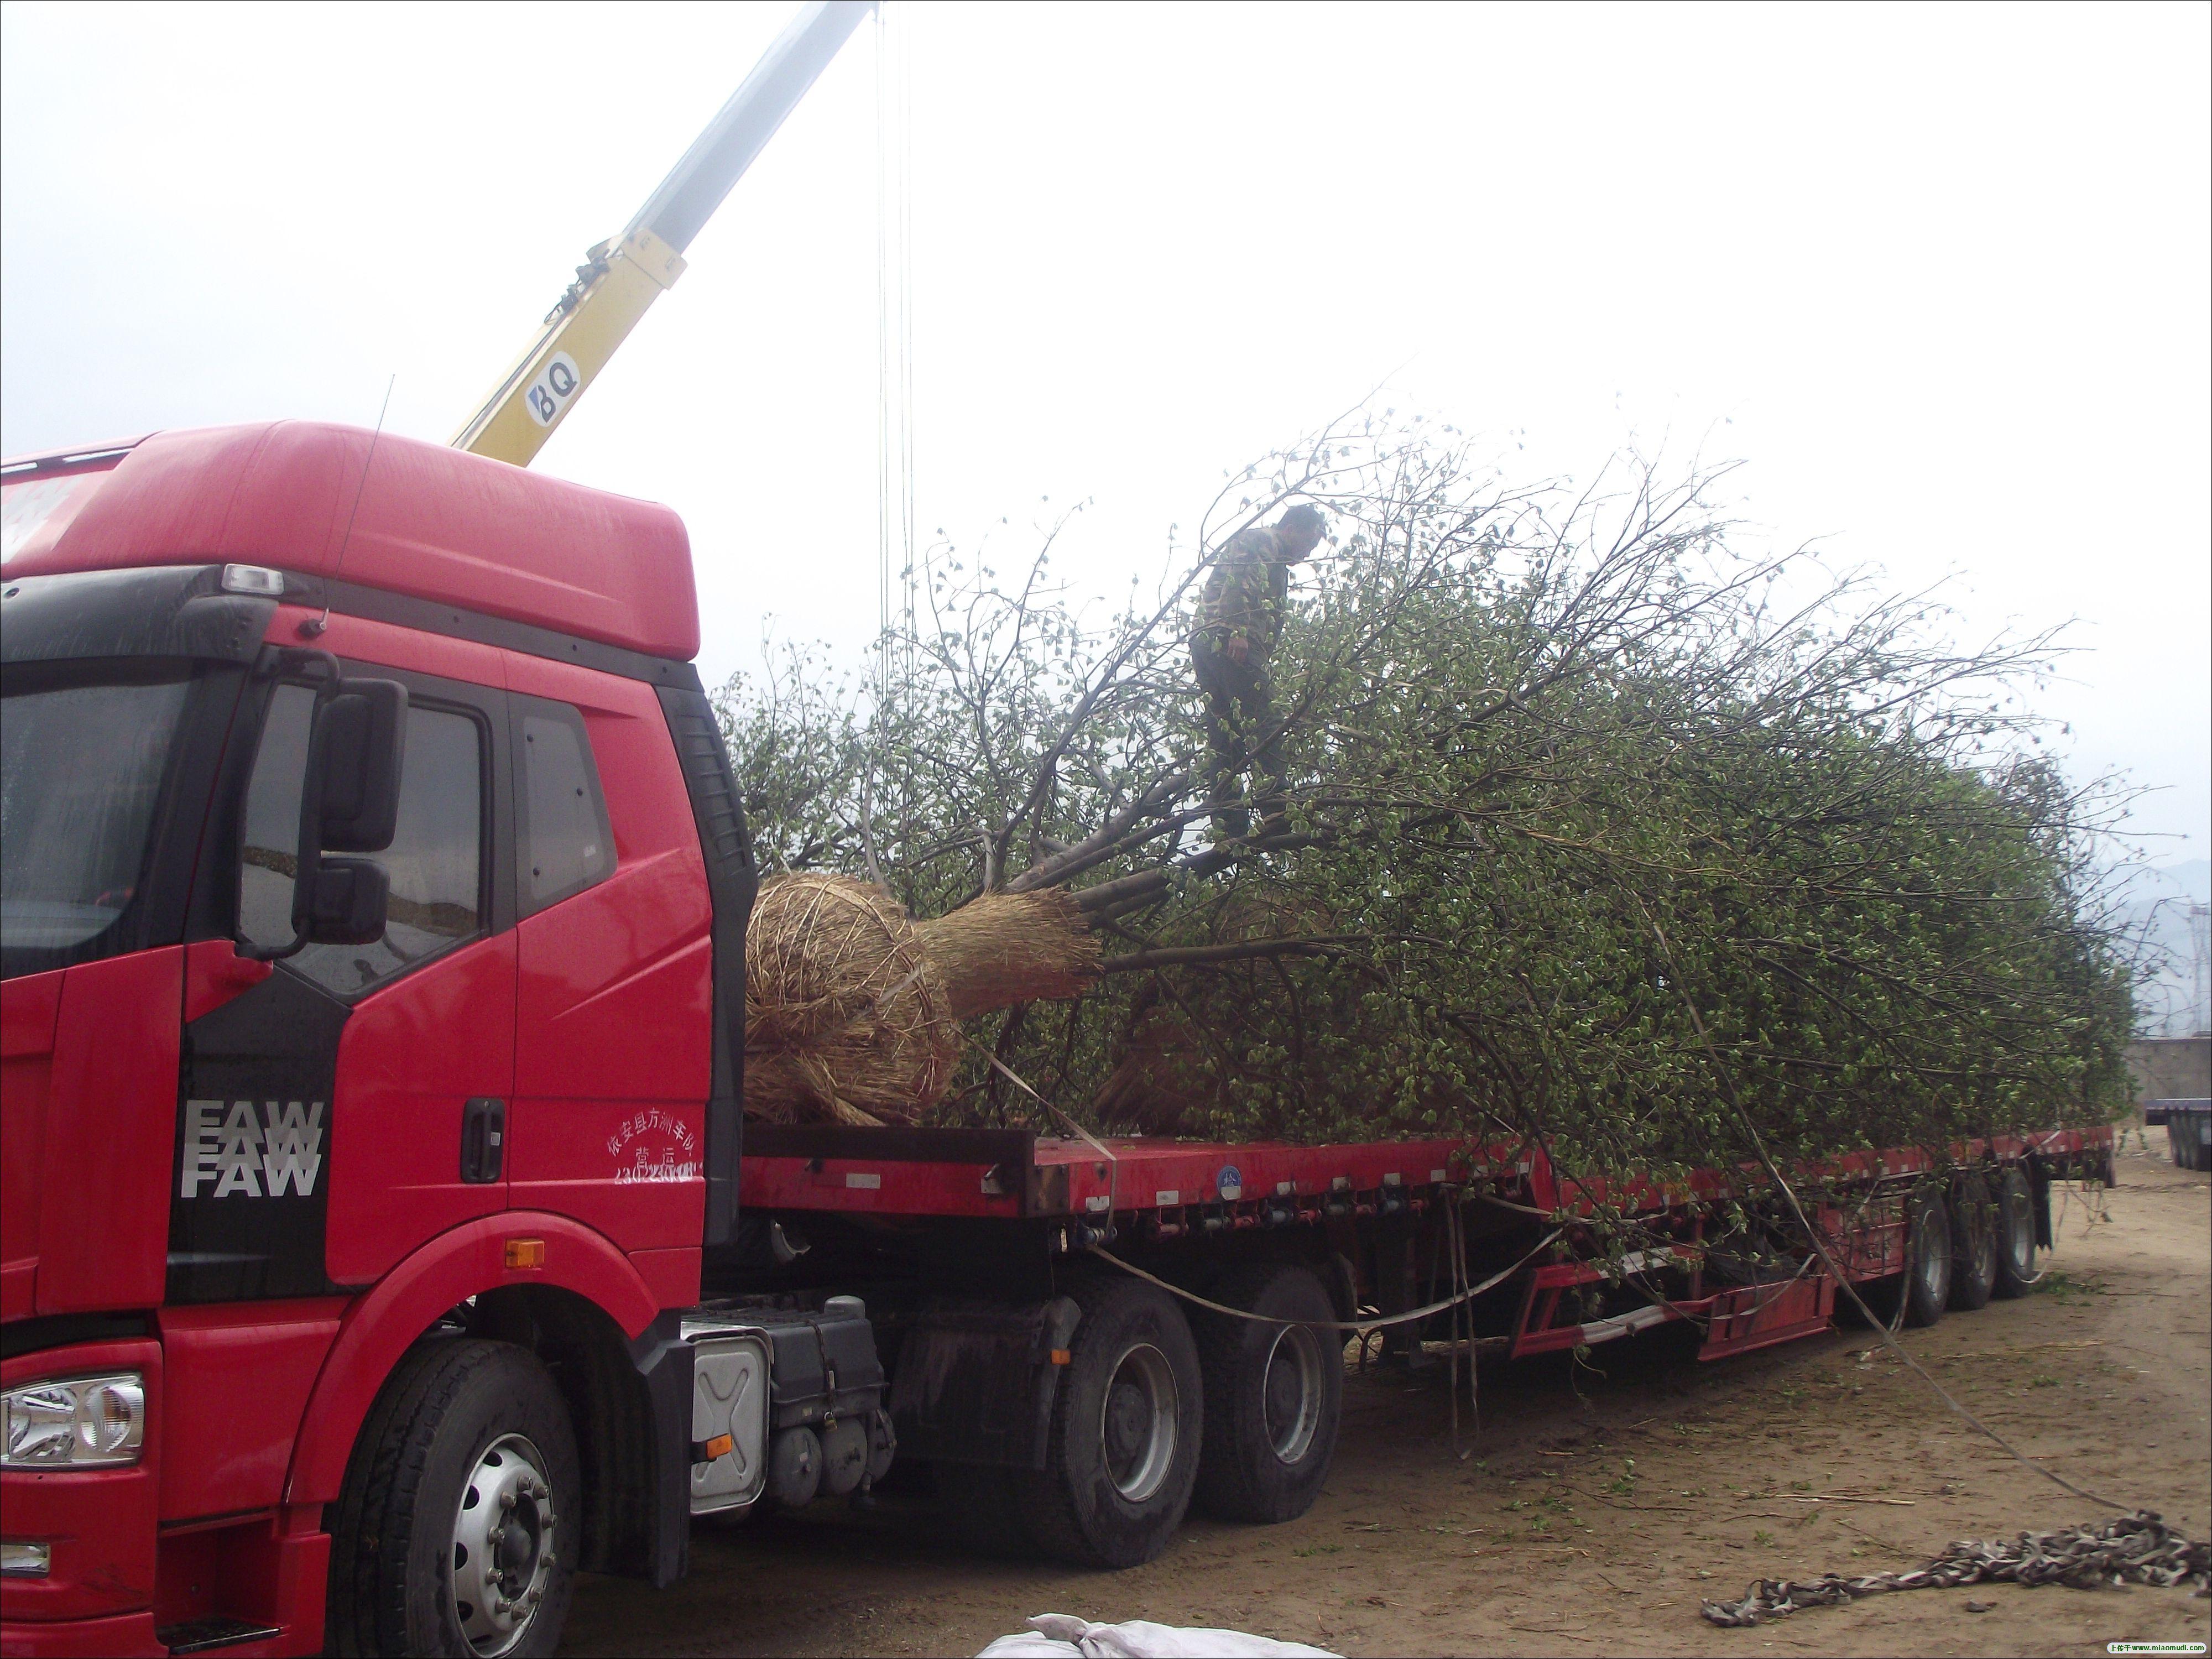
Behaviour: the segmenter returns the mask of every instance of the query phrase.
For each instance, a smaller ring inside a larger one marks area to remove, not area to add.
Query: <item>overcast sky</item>
[[[931,6],[896,11],[912,46],[915,483],[922,531],[1010,538],[1079,498],[1092,502],[1061,563],[1108,590],[1158,568],[1170,522],[1194,523],[1222,471],[1310,428],[1373,388],[1485,436],[1523,474],[1588,473],[1624,443],[1744,459],[1740,507],[1761,537],[1881,565],[1900,586],[1954,575],[1962,634],[2080,619],[2069,679],[2043,694],[2077,772],[2120,767],[2161,791],[2139,811],[2159,858],[2204,856],[2212,736],[2212,125],[2208,7]],[[487,392],[592,243],[617,232],[791,14],[767,6],[0,7],[0,446],[15,453],[157,428],[288,416],[370,422],[395,372],[390,429],[441,441]],[[690,250],[690,265],[538,458],[543,471],[673,505],[692,529],[710,681],[755,659],[764,626],[859,657],[876,625],[875,64],[866,24]]]

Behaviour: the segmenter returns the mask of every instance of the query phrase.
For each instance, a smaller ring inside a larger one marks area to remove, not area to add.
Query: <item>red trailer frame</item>
[[[1128,1238],[1169,1267],[1206,1239],[1400,1215],[1418,1218],[1456,1199],[1511,1210],[1559,1227],[1559,1260],[1526,1267],[1498,1294],[1519,1296],[1508,1350],[1511,1358],[1597,1345],[1662,1324],[1693,1320],[1706,1329],[1698,1358],[1711,1361],[1816,1334],[1832,1323],[1839,1282],[1814,1260],[1782,1283],[1707,1286],[1701,1247],[1717,1205],[1765,1193],[1771,1183],[1758,1168],[1693,1170],[1683,1188],[1564,1177],[1540,1145],[1441,1139],[1304,1146],[1279,1142],[1222,1143],[1121,1137],[1090,1141],[1013,1131],[750,1125],[740,1185],[742,1206],[750,1214],[1043,1223],[1054,1252],[1066,1255]],[[2114,1132],[2102,1127],[1971,1140],[1943,1158],[1917,1148],[1853,1153],[1801,1170],[1827,1252],[1853,1285],[1887,1280],[1904,1272],[1910,1243],[1906,1200],[1914,1189],[1954,1171],[2029,1167],[2041,1177],[2110,1176]],[[1654,1295],[1641,1306],[1595,1320],[1572,1317],[1566,1293],[1663,1268],[1686,1280],[1686,1295]],[[1610,1210],[1674,1235],[1679,1243],[1615,1261],[1582,1258],[1593,1237],[1585,1224]],[[2051,1243],[2046,1214],[2038,1220],[2041,1243]]]

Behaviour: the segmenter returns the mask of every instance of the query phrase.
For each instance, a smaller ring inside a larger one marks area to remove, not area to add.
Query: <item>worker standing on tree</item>
[[[1251,526],[1237,533],[1218,551],[1199,605],[1190,642],[1194,678],[1206,699],[1206,729],[1212,760],[1210,800],[1216,830],[1222,838],[1241,838],[1250,831],[1250,810],[1237,801],[1238,780],[1249,768],[1252,795],[1265,820],[1283,810],[1283,766],[1267,665],[1286,614],[1291,567],[1309,556],[1323,537],[1327,523],[1319,507],[1304,504],[1290,508],[1273,527]]]

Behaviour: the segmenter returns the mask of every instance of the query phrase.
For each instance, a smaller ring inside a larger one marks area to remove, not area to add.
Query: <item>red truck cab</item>
[[[575,1443],[510,1448],[504,1521],[483,1534],[501,1565],[465,1628],[473,1651],[496,1652],[532,1620],[495,1617],[492,1601],[532,1609],[579,1565],[675,1577],[689,1521],[690,1355],[667,1313],[699,1301],[702,1251],[729,1238],[736,1208],[744,924],[754,887],[750,854],[720,736],[694,669],[699,628],[685,532],[674,514],[448,449],[333,426],[282,423],[156,435],[97,451],[8,464],[0,651],[5,653],[4,890],[0,890],[0,1334],[8,1441],[1,1476],[5,1652],[320,1651],[332,1532],[374,1530],[341,1504],[370,1411],[424,1331],[456,1306],[525,1336],[539,1374],[506,1386],[561,1394]],[[393,1646],[388,1584],[364,1583],[341,1613],[363,1648]],[[381,789],[385,824],[333,828]]]

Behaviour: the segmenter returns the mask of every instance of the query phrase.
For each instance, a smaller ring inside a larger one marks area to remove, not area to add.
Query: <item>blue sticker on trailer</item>
[[[1241,1173],[1237,1166],[1231,1164],[1223,1166],[1217,1177],[1217,1189],[1224,1200],[1232,1200],[1241,1194],[1242,1181]]]

